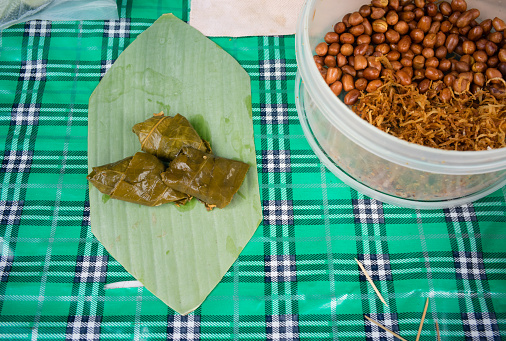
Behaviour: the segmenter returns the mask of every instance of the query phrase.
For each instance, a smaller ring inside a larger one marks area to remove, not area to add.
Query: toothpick
[[[437,340],[440,341],[441,341],[440,335],[439,328],[437,320],[435,320],[436,330],[437,336]]]
[[[422,329],[426,314],[428,306],[429,301],[429,297],[427,297],[424,309],[421,320],[418,331],[416,339],[416,341],[420,341],[419,340],[421,333]]]
[[[373,282],[366,270],[360,261],[358,261],[355,257],[355,260],[365,275],[368,281],[371,285],[379,298],[388,308],[388,305]]]
[[[399,339],[403,341],[407,341],[407,340],[403,338],[394,332],[389,329],[385,327],[379,323],[370,318],[366,315],[364,315],[364,317],[374,324],[381,328],[390,333]]]

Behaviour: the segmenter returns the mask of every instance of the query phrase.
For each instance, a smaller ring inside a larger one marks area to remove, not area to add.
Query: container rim
[[[314,5],[322,0],[306,0],[299,14],[295,37],[296,58],[300,75],[307,91],[328,121],[348,138],[366,150],[394,163],[411,168],[434,173],[457,174],[477,174],[498,171],[506,169],[506,148],[478,151],[459,151],[445,150],[423,146],[405,141],[382,131],[361,118],[357,115],[337,97],[333,93],[322,78],[316,67],[311,67],[314,63],[313,56],[309,40],[309,28],[316,10]]]

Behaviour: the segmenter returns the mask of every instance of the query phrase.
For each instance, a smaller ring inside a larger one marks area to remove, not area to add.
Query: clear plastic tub
[[[354,113],[339,99],[333,94],[314,65],[313,54],[315,46],[322,41],[325,33],[333,30],[333,25],[347,13],[357,11],[360,6],[371,1],[325,0],[307,0],[299,17],[296,35],[296,54],[298,69],[295,92],[297,109],[304,133],[312,148],[326,167],[348,185],[364,194],[381,201],[404,207],[426,209],[444,208],[464,204],[481,198],[506,185],[506,148],[483,151],[454,151],[442,150],[409,143],[386,133],[369,124]],[[497,1],[468,1],[468,7],[480,9],[482,18],[506,17],[506,9]]]

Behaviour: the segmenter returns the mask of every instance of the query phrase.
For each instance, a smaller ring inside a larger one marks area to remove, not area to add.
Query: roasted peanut
[[[339,41],[339,35],[337,33],[333,32],[329,32],[324,36],[324,40],[327,44],[331,44]]]
[[[368,62],[368,67],[376,68],[376,69],[381,71],[382,67],[382,66],[381,62],[377,61],[375,57],[369,57],[367,58]]]
[[[488,68],[485,73],[487,80],[492,82],[492,83],[496,82],[495,79],[498,78],[502,79],[502,75],[500,71],[498,69],[494,68]]]
[[[495,55],[493,56],[491,56],[487,61],[487,66],[491,68],[496,68],[499,63],[500,63],[499,58]]]
[[[314,55],[313,58],[316,64],[320,65],[324,65],[324,57],[318,55]]]
[[[475,52],[476,48],[476,46],[474,42],[470,40],[469,40],[462,42],[462,47],[464,54],[471,55]]]
[[[421,29],[417,28],[410,32],[410,36],[413,42],[415,43],[419,43],[423,41],[424,37],[424,33]]]
[[[345,24],[343,22],[339,22],[334,25],[334,30],[337,34],[341,34],[341,33],[345,32],[346,28]]]
[[[487,38],[488,38],[488,40],[496,44],[500,44],[503,39],[503,34],[500,32],[492,32],[494,33],[490,33]]]
[[[446,1],[444,1],[439,4],[439,11],[445,16],[450,16],[453,11],[451,5]]]
[[[399,61],[395,60],[393,61],[390,62],[390,63],[394,71],[397,71],[403,68],[403,66]]]
[[[506,29],[506,25],[504,21],[501,19],[497,17],[495,17],[492,21],[492,25],[496,31],[501,32],[505,30]]]
[[[328,67],[335,67],[336,65],[336,60],[335,56],[329,55],[327,55],[324,59],[324,64]]]
[[[347,91],[347,92],[353,89],[354,89],[354,83],[353,76],[352,76],[348,74],[343,74],[341,81],[343,86],[343,90]]]
[[[362,15],[358,12],[353,12],[350,16],[348,20],[349,24],[353,26],[354,26],[358,25],[362,23],[364,19]]]
[[[389,3],[389,1],[387,0],[372,0],[371,2],[372,6],[383,8],[387,7]]]
[[[380,74],[380,70],[374,67],[368,67],[364,70],[363,77],[370,81],[375,79],[379,78]]]
[[[381,52],[381,53],[385,55],[390,52],[390,46],[387,44],[381,44],[376,46],[375,51]]]
[[[415,55],[421,54],[423,49],[423,46],[419,44],[412,44],[410,48],[411,52],[412,50]]]
[[[340,44],[338,43],[333,43],[328,46],[328,55],[336,56],[339,53],[340,49]]]
[[[347,64],[348,62],[347,58],[342,53],[338,53],[337,57],[336,55],[337,66],[340,67],[341,67]]]
[[[342,71],[335,67],[330,67],[327,69],[326,80],[327,84],[331,84],[340,79],[341,72]]]
[[[371,38],[373,43],[377,45],[379,44],[383,44],[384,43],[386,39],[384,34],[382,33],[376,33],[371,36]]]
[[[354,50],[353,46],[351,44],[347,43],[341,46],[340,53],[344,55],[345,56],[349,56],[353,54]]]
[[[398,15],[394,10],[390,10],[386,15],[385,19],[386,19],[387,24],[393,26],[397,24],[399,20],[399,16]]]
[[[328,50],[328,46],[325,42],[321,42],[323,43],[319,43],[315,48],[315,51],[317,55],[321,56],[325,56],[327,54]]]
[[[420,69],[424,68],[425,64],[425,57],[424,57],[421,55],[416,55],[413,60],[413,68],[416,69]]]
[[[356,71],[354,67],[350,64],[349,64],[342,66],[341,69],[343,73],[343,74],[347,74],[352,76],[355,77],[356,75]]]
[[[482,62],[475,62],[472,66],[472,71],[476,73],[481,73],[485,72],[488,67],[486,63]]]
[[[447,20],[446,20],[441,23],[440,30],[445,33],[449,32],[452,29],[453,25],[452,23]]]
[[[355,70],[361,70],[365,69],[368,65],[367,58],[361,55],[357,55],[356,57],[355,55],[355,64],[354,66]]]
[[[394,25],[394,30],[398,32],[399,34],[404,35],[408,33],[409,29],[409,28],[408,24],[404,21],[398,21],[397,24]]]
[[[465,0],[452,0],[451,5],[452,10],[455,12],[455,11],[462,12],[466,11],[467,7],[467,4]]]
[[[482,73],[474,73],[473,78],[473,83],[481,87],[483,87],[485,84],[485,75]]]
[[[344,98],[344,103],[347,105],[351,105],[355,104],[358,100],[360,95],[360,91],[356,89],[352,89],[354,90],[349,91]]]
[[[411,84],[411,78],[406,72],[402,70],[398,70],[395,75],[399,81],[399,83],[403,85],[407,85]]]
[[[438,9],[436,4],[434,3],[427,3],[425,7],[427,13],[430,17],[434,17],[438,13]]]
[[[442,102],[446,102],[450,101],[452,96],[449,88],[445,88],[441,91],[440,96],[440,98]]]
[[[450,61],[451,60],[445,59],[441,59],[439,63],[439,69],[444,72],[446,72],[450,70],[452,65]]]
[[[364,44],[370,44],[371,42],[371,36],[369,35],[364,34],[359,36],[356,39],[356,43],[357,45]]]
[[[388,29],[388,25],[385,20],[377,19],[379,20],[375,20],[372,24],[373,31],[379,33],[385,33]]]
[[[401,58],[400,62],[403,67],[411,67],[413,63],[413,60],[408,58]]]
[[[455,70],[459,73],[467,72],[470,71],[470,65],[462,61],[457,61],[455,65]]]
[[[425,58],[429,58],[433,57],[435,53],[434,50],[435,49],[429,48],[423,48],[422,53],[422,54]]]
[[[441,22],[433,21],[428,32],[428,33],[432,33],[437,34],[435,33],[439,32],[441,26]]]
[[[458,29],[455,25],[457,21],[461,14],[461,12],[455,11],[457,12],[453,12],[448,18],[448,20],[454,25],[453,29],[454,28]]]
[[[398,43],[400,39],[400,34],[396,31],[392,29],[390,29],[385,33],[386,41],[389,43]]]
[[[355,56],[359,55],[363,55],[362,56],[366,54],[368,49],[370,45],[366,44],[360,44],[354,48],[354,54]]]
[[[463,55],[460,59],[461,62],[465,62],[466,63],[470,66],[472,66],[475,62],[474,57],[473,59],[472,55]]]
[[[435,57],[441,60],[445,58],[447,55],[447,50],[445,46],[439,46],[435,51]]]
[[[396,50],[392,50],[386,54],[387,59],[390,61],[394,61],[399,59],[400,57],[400,52]]]
[[[432,48],[435,46],[436,42],[436,34],[432,33],[428,33],[424,38],[422,44],[424,47],[428,48]]]
[[[434,81],[438,79],[439,75],[438,76],[438,71],[437,69],[432,67],[427,67],[425,71],[425,77],[429,79]]]
[[[430,80],[428,79],[423,79],[418,85],[418,89],[421,94],[427,92],[430,86]]]
[[[382,18],[385,15],[386,11],[384,8],[372,7],[371,10],[370,18],[374,20]]]
[[[351,13],[347,13],[347,14],[343,16],[342,22],[344,23],[347,28],[348,28],[352,25],[349,22],[349,18],[351,15]]]
[[[417,28],[422,30],[426,34],[429,30],[431,26],[432,21],[431,17],[427,16],[422,16],[418,22],[417,24]]]
[[[506,49],[502,48],[504,49],[499,50],[498,55],[498,59],[499,57],[500,62],[506,62]]]
[[[371,7],[368,5],[362,5],[358,11],[363,18],[366,17],[368,17],[371,13]]]
[[[371,36],[373,33],[372,26],[370,22],[365,18],[364,19],[362,23],[362,24],[364,27],[364,34]]]
[[[383,83],[380,79],[376,79],[369,82],[366,88],[366,91],[370,93],[375,91],[380,87],[384,84]]]
[[[368,81],[364,78],[358,78],[355,82],[355,88],[360,91],[361,91],[365,90],[368,84]]]
[[[364,34],[365,30],[364,26],[361,24],[359,24],[359,25],[351,27],[349,30],[349,34],[350,33],[355,37],[357,37],[363,34]]]
[[[404,11],[400,13],[399,14],[399,19],[407,23],[408,23],[414,20],[415,19],[415,15],[413,12],[409,11]]]
[[[330,86],[331,91],[337,96],[339,96],[342,91],[343,87],[341,81],[337,81],[333,83]]]
[[[446,86],[451,87],[452,87],[453,84],[456,78],[456,76],[452,74],[447,74],[446,76],[445,74],[443,81]]]
[[[446,47],[448,51],[448,53],[452,53],[458,45],[459,39],[458,35],[454,34],[450,34],[447,38],[445,44]]]
[[[485,51],[489,57],[492,56],[497,52],[498,48],[496,44],[490,41],[488,41],[485,46]]]
[[[473,57],[477,63],[478,62],[486,63],[486,62],[488,59],[488,55],[483,51],[476,51],[473,53]]]
[[[468,26],[473,19],[474,21],[473,12],[469,10],[470,11],[463,12],[459,17],[455,23],[455,24],[458,28],[462,28]]]
[[[436,48],[442,46],[444,46],[446,41],[446,36],[443,32],[439,31],[436,35],[436,41],[435,46]]]
[[[483,30],[483,34],[486,35],[491,31],[492,27],[492,21],[491,19],[487,19],[483,21],[479,24],[481,26]]]
[[[438,58],[434,57],[429,57],[431,58],[427,58],[425,62],[425,67],[439,68],[438,67],[440,62]]]

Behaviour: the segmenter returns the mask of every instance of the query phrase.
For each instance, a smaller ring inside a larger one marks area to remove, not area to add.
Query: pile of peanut
[[[502,19],[498,18],[476,21],[481,12],[477,9],[468,9],[466,0],[441,1],[438,6],[434,0],[372,0],[371,5],[364,5],[356,12],[346,14],[341,21],[334,25],[334,31],[326,34],[323,41],[315,47],[314,61],[324,79],[337,97],[344,89],[347,93],[344,99],[345,104],[351,105],[357,102],[361,91],[373,92],[382,86],[384,79],[392,78],[403,85],[416,84],[420,93],[425,93],[435,83],[441,100],[448,101],[452,97],[451,87],[455,95],[468,91],[474,93],[485,88],[498,97],[505,96],[506,58],[506,25]]]

